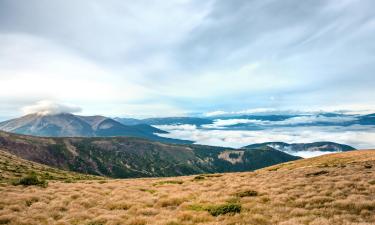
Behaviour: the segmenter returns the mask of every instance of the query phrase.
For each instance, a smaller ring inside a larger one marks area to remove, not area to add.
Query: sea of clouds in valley
[[[348,115],[336,116],[332,117],[315,115],[302,115],[278,121],[230,118],[221,118],[213,120],[213,124],[205,124],[200,126],[193,124],[177,124],[159,125],[158,128],[168,131],[170,133],[158,135],[165,137],[191,140],[198,144],[239,148],[250,144],[268,142],[305,143],[324,141],[329,141],[352,146],[358,149],[366,149],[375,147],[375,125],[362,125],[356,122],[356,117]],[[331,152],[317,152],[300,152],[292,154],[304,157],[311,157]]]

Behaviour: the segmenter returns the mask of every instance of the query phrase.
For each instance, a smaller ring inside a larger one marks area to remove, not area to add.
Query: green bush
[[[229,204],[225,204],[216,206],[207,207],[206,211],[207,210],[212,216],[217,216],[227,214],[231,214],[240,213],[242,208],[240,204],[231,203],[227,203]]]
[[[236,196],[241,198],[244,197],[254,197],[258,195],[258,192],[253,190],[248,190],[244,191],[236,193]]]
[[[37,175],[34,173],[32,173],[28,175],[24,177],[23,177],[18,181],[14,182],[14,185],[18,185],[29,186],[34,185],[43,187],[47,187],[48,184],[46,180],[42,179],[39,179]]]
[[[205,176],[201,175],[197,175],[199,176],[195,176],[193,180],[198,181],[196,180],[201,180],[205,179]]]
[[[167,180],[165,181],[160,181],[153,184],[154,186],[157,185],[172,184],[183,184],[183,181],[179,180]]]
[[[209,206],[195,205],[197,204],[191,205],[187,208],[194,211],[207,211],[213,216],[217,216],[227,214],[231,214],[240,213],[242,208],[240,204],[236,203],[226,203],[228,204],[216,205]]]

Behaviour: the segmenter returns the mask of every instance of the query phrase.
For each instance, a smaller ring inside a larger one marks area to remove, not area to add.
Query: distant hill
[[[98,137],[121,136],[137,137],[169,143],[192,143],[191,141],[187,141],[174,139],[164,138],[157,135],[154,133],[166,133],[166,132],[146,124],[140,124],[129,126],[124,125],[117,121],[103,116],[79,116],[66,113],[51,115],[30,114],[25,116],[0,123],[0,130],[15,133],[28,135],[52,137]]]
[[[155,142],[144,139],[125,137],[112,137],[104,138],[100,137],[90,138],[53,138],[26,136],[0,132],[0,148],[8,152],[28,160],[67,170],[89,174],[107,176],[120,178],[133,177],[147,177],[187,175],[191,174],[224,172],[247,171],[253,170],[279,163],[298,159],[300,158],[272,149],[258,149],[250,150],[244,149],[238,150],[234,149],[199,145],[178,145]]]
[[[367,114],[369,115],[365,115],[358,117],[359,123],[359,124],[364,125],[375,125],[375,114]]]
[[[126,125],[145,124],[152,125],[167,125],[186,124],[190,124],[199,126],[205,124],[210,124],[214,121],[213,120],[209,118],[189,117],[164,117],[160,118],[149,118],[140,120],[129,118],[116,118],[114,119]]]
[[[355,150],[356,149],[352,147],[347,145],[335,143],[333,142],[324,142],[302,143],[296,143],[290,144],[282,142],[265,142],[267,143],[262,143],[249,145],[242,148],[251,149],[253,149],[269,147],[289,154],[296,155],[300,155],[301,151],[307,154],[311,153],[312,154],[315,152],[326,152],[330,153],[335,152],[342,152]]]

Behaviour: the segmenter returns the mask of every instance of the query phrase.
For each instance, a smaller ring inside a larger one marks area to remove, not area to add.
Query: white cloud
[[[273,108],[252,108],[254,109],[249,109],[237,111],[229,111],[231,112],[219,110],[205,113],[204,115],[209,117],[213,116],[232,115],[250,114],[267,113],[276,113],[280,112],[280,110]],[[274,98],[272,95],[270,98]]]
[[[47,115],[51,115],[63,113],[76,113],[81,112],[81,108],[80,107],[66,104],[61,104],[46,100],[45,100],[37,102],[33,105],[23,107],[22,110],[25,114],[34,114]]]
[[[304,127],[292,127],[274,128],[263,130],[250,131],[242,130],[214,130],[200,129],[194,126],[178,125],[169,125],[167,126],[158,126],[159,128],[171,132],[168,134],[161,134],[161,136],[175,138],[190,140],[194,141],[198,144],[202,144],[218,146],[232,147],[236,148],[255,143],[272,142],[279,141],[289,143],[307,143],[321,141],[330,141],[350,145],[356,148],[367,149],[375,147],[375,126],[365,126],[355,125],[347,127],[330,126],[318,127],[314,126]]]
[[[375,113],[375,105],[367,104],[346,104],[342,105],[334,105],[326,106],[322,105],[318,106],[312,106],[308,107],[304,106],[297,106],[292,108],[288,107],[268,108],[253,108],[235,111],[230,111],[218,110],[204,113],[204,116],[211,117],[220,116],[243,115],[250,115],[254,114],[265,115],[269,115],[273,114],[280,115],[278,114],[287,115],[291,114],[300,115],[308,114],[329,113],[356,114],[368,114]],[[269,97],[274,99],[274,96]]]
[[[296,152],[294,151],[290,152],[286,151],[286,153],[304,158],[309,158],[318,156],[328,154],[335,153],[337,152],[323,151],[300,151]]]
[[[224,128],[228,126],[240,124],[257,124],[265,122],[263,121],[258,120],[242,119],[217,119],[215,120],[214,120],[213,124],[206,124],[202,125],[202,127],[207,128]]]
[[[310,116],[302,116],[294,117],[281,121],[270,122],[269,124],[282,125],[294,125],[303,124],[324,123],[338,123],[347,122],[351,121],[356,120],[355,117],[344,116],[340,116],[330,117],[319,115],[312,115]]]
[[[258,122],[257,120],[241,119],[218,119],[216,120],[215,120],[213,125],[218,127],[229,126],[239,124],[250,123],[254,123]]]
[[[227,127],[232,125],[243,124],[252,124],[262,126],[272,126],[270,127],[279,126],[288,126],[305,124],[324,123],[329,123],[331,124],[347,122],[356,120],[356,118],[352,116],[340,116],[330,117],[319,115],[307,115],[303,116],[298,116],[279,121],[260,120],[252,119],[218,119],[214,120],[213,124],[201,125],[205,128],[215,129],[215,128],[219,129],[223,129]]]

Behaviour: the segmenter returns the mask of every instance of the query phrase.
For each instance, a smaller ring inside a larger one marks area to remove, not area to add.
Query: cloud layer
[[[353,125],[348,127],[334,126],[328,126],[322,127],[318,126],[298,127],[288,127],[274,128],[259,130],[232,130],[228,129],[224,130],[212,129],[201,129],[193,125],[164,125],[157,127],[170,132],[169,134],[159,134],[162,136],[166,137],[183,139],[195,141],[197,144],[201,144],[218,146],[233,147],[237,148],[256,143],[271,142],[279,141],[289,143],[306,143],[322,141],[331,141],[352,146],[361,149],[370,149],[375,147],[375,126],[369,126]]]
[[[2,0],[0,6],[0,116],[14,114],[21,107],[43,99],[51,99],[58,102],[70,102],[83,108],[85,114],[104,114],[110,116],[138,115],[145,116],[184,115],[194,113],[221,111],[235,112],[245,109],[298,109],[311,107],[315,109],[340,106],[345,109],[375,109],[374,79],[375,63],[374,51],[375,45],[375,2],[371,0],[347,0],[343,1],[327,0],[288,0],[284,1],[270,0],[236,1],[214,0],[204,1],[192,0],[164,1],[154,5],[145,0],[134,1],[66,0],[49,1],[45,0]]]

